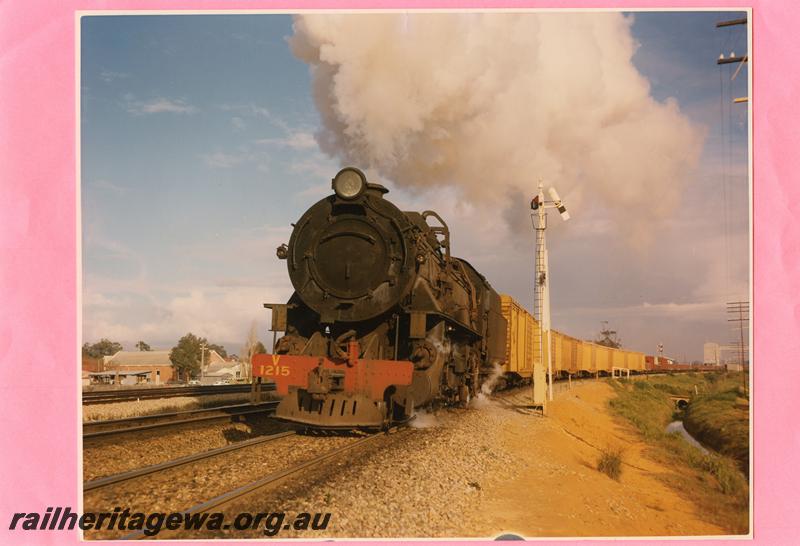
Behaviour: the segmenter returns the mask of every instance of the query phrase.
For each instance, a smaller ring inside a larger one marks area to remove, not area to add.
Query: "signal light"
[[[558,194],[554,187],[549,188],[549,193],[555,205],[563,220],[569,220],[570,216],[565,207],[563,203],[560,199]]]

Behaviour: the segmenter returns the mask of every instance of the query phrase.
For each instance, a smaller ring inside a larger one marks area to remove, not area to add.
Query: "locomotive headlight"
[[[338,197],[345,199],[354,199],[362,194],[366,186],[366,177],[359,169],[348,167],[341,170],[332,180],[332,187]]]

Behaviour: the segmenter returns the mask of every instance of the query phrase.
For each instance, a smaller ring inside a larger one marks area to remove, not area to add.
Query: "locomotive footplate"
[[[276,392],[283,397],[276,411],[276,417],[318,428],[371,428],[385,426],[387,419],[387,401],[385,397],[388,388],[411,385],[414,363],[406,361],[360,359],[358,342],[351,341],[348,346],[347,358],[332,358],[321,356],[256,354],[253,358],[253,376],[272,380],[276,386]]]

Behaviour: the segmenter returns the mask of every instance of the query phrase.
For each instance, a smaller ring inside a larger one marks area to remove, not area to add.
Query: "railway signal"
[[[538,338],[539,342],[538,353],[538,361],[543,364],[545,352],[544,348],[546,343],[547,351],[547,399],[553,400],[550,322],[550,305],[549,294],[548,261],[545,233],[547,225],[547,208],[556,208],[564,221],[569,220],[570,216],[563,202],[554,187],[550,187],[548,191],[551,201],[545,200],[543,183],[540,178],[537,195],[531,200],[531,219],[536,236],[535,259],[534,310],[539,327]],[[533,389],[533,404],[546,407],[544,388],[543,365],[534,368]]]

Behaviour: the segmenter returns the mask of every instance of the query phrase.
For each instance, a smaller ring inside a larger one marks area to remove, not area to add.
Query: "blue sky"
[[[167,349],[189,330],[238,352],[255,320],[261,340],[268,341],[265,301],[285,301],[292,292],[284,264],[275,258],[274,248],[289,238],[290,226],[308,206],[323,196],[341,162],[322,153],[313,138],[321,123],[313,100],[308,66],[293,56],[285,40],[293,31],[289,15],[199,15],[191,16],[84,16],[81,21],[81,163],[84,342],[109,337],[131,348],[138,339]],[[747,268],[747,105],[727,106],[727,96],[746,96],[747,66],[729,86],[734,64],[718,69],[714,62],[721,51],[745,53],[744,27],[714,29],[715,21],[740,17],[740,13],[648,13],[635,13],[631,31],[639,46],[632,63],[650,83],[652,96],[659,102],[674,98],[683,113],[707,132],[700,164],[687,190],[687,199],[672,221],[660,227],[652,249],[632,261],[630,249],[614,237],[579,230],[580,220],[568,230],[552,233],[554,327],[579,337],[594,337],[602,320],[609,320],[630,348],[647,351],[661,340],[676,357],[701,358],[703,340],[729,341],[722,302],[741,296]],[[507,259],[497,263],[498,246],[468,237],[468,224],[459,243],[455,230],[455,250],[481,269],[498,290],[526,301],[530,264],[524,242],[510,241]],[[448,193],[398,190],[386,180],[391,198],[410,209],[422,209],[446,199]],[[726,100],[720,115],[720,76]],[[723,201],[723,176],[727,181],[727,200]],[[720,253],[726,231],[728,251]]]

